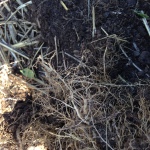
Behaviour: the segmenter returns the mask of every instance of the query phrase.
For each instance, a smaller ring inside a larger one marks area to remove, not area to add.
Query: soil
[[[32,96],[31,95],[27,95],[26,98],[26,100],[24,101],[21,100],[16,103],[12,111],[8,113],[9,112],[4,113],[3,116],[6,122],[7,122],[6,127],[8,124],[7,132],[13,133],[13,137],[18,143],[17,131],[24,131],[29,124],[34,120],[38,119],[39,120],[41,124],[49,124],[56,127],[62,127],[64,124],[65,123],[57,120],[59,119],[55,116],[51,115],[47,116],[47,115],[40,116],[40,112],[42,111],[42,107],[38,104],[33,102],[32,100]]]
[[[32,0],[33,4],[30,8],[30,14],[26,14],[29,20],[36,23],[37,27],[41,34],[40,43],[45,42],[45,46],[49,47],[50,58],[53,54],[53,52],[57,53],[53,62],[54,67],[58,70],[64,71],[66,69],[77,65],[83,63],[92,68],[96,67],[100,69],[103,65],[103,59],[102,59],[107,47],[107,51],[108,55],[106,59],[107,76],[110,76],[110,80],[114,83],[116,83],[119,75],[124,82],[133,84],[140,81],[148,80],[150,77],[150,47],[149,36],[143,24],[142,20],[133,10],[143,10],[146,15],[150,16],[150,2],[147,0],[93,0],[91,2],[95,8],[96,35],[92,36],[92,14],[88,12],[88,5],[87,0],[70,0],[72,1],[63,0],[68,9],[68,11],[61,5],[59,0]],[[124,88],[122,92],[117,89],[119,94],[119,98],[123,99],[123,91],[135,97],[134,104],[135,109],[131,111],[131,106],[126,111],[122,110],[122,114],[118,113],[115,117],[113,116],[116,123],[121,129],[125,123],[124,117],[128,121],[130,130],[125,137],[120,149],[124,149],[131,146],[136,149],[150,148],[149,143],[140,141],[142,139],[146,138],[146,136],[142,134],[142,136],[135,133],[136,131],[142,123],[140,119],[140,98],[138,95],[139,90],[144,96],[145,100],[145,104],[149,105],[150,95],[147,88],[143,93],[137,88],[132,88]],[[4,118],[10,127],[10,131],[14,133],[14,138],[18,140],[16,136],[16,128],[22,130],[31,123],[33,119],[35,120],[38,118],[43,125],[51,124],[58,128],[64,126],[65,122],[61,122],[56,116],[40,116],[40,112],[42,112],[42,108],[39,104],[32,102],[32,96],[27,95],[27,101],[21,101],[17,102],[12,112],[8,114],[4,114]],[[112,131],[108,133],[110,145],[116,150],[116,143],[115,139],[118,135]],[[105,127],[103,123],[97,123],[96,126],[105,140],[106,135],[103,130]],[[108,148],[99,138],[95,138],[98,146],[102,150]],[[112,106],[116,106],[116,102],[113,95],[107,95],[110,100],[106,106],[112,103]],[[107,33],[108,36],[115,35],[123,40],[119,41],[116,38],[110,38],[108,37],[102,40],[101,39],[105,37]],[[134,134],[135,134],[136,139],[131,142],[127,139]],[[121,44],[128,57],[128,59],[119,48]],[[80,75],[90,74],[87,71],[84,72],[81,67]],[[95,70],[99,73],[98,80],[104,72],[100,70]],[[122,105],[128,103],[125,101],[121,101],[119,105]],[[133,64],[134,62],[141,70],[137,69]],[[12,10],[15,6],[12,2],[11,4]],[[18,123],[13,123],[15,118]],[[48,52],[43,50],[43,54]],[[123,122],[119,123],[119,118]],[[66,66],[63,64],[65,59]],[[38,76],[38,69],[37,72],[37,77]],[[150,24],[149,18],[148,23]],[[113,93],[113,88],[111,90]],[[97,118],[98,122],[99,118]]]
[[[59,57],[59,62],[58,66],[62,65],[62,54],[63,52],[80,59],[81,54],[82,54],[84,49],[89,49],[94,53],[92,54],[98,57],[102,54],[97,52],[91,42],[97,39],[103,38],[105,35],[101,28],[102,28],[110,35],[114,34],[128,41],[128,43],[124,44],[125,48],[124,49],[130,58],[142,71],[137,70],[128,59],[121,59],[118,61],[110,72],[111,77],[114,79],[120,75],[128,81],[132,82],[136,82],[140,78],[147,78],[146,73],[149,78],[150,70],[149,68],[150,62],[149,63],[150,54],[149,50],[150,44],[148,40],[149,36],[145,28],[141,19],[135,14],[134,10],[143,10],[146,14],[150,16],[150,9],[149,11],[150,3],[147,1],[126,0],[124,1],[118,0],[114,1],[108,0],[97,1],[93,1],[93,5],[95,6],[96,18],[96,28],[97,32],[94,38],[92,38],[92,17],[91,13],[88,18],[88,9],[87,1],[78,1],[74,0],[70,1],[63,1],[69,9],[67,12],[58,1],[46,1],[42,2],[37,0],[33,0],[32,14],[32,18],[37,18],[34,20],[37,24],[41,32],[42,39],[49,44],[51,50],[55,50],[55,46],[54,37],[56,37],[58,51]],[[77,63],[67,56],[65,56],[66,61],[68,65]],[[106,42],[101,42],[99,41],[94,43],[98,47],[104,47],[104,43],[107,44]],[[114,56],[116,52],[117,53],[121,53],[116,44],[111,51],[114,51]],[[95,67],[96,61],[92,60],[90,65]],[[115,44],[115,41],[112,41],[111,44]]]

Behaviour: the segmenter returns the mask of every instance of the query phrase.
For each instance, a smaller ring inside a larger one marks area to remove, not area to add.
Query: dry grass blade
[[[69,10],[63,1],[61,0],[60,2],[64,9],[67,11]]]
[[[95,7],[93,5],[92,10],[92,20],[93,26],[92,37],[95,37],[96,31],[95,18]]]
[[[5,0],[1,2],[0,1],[0,6],[9,1],[10,0]]]
[[[26,41],[19,42],[11,46],[16,49],[17,47],[17,49],[20,48],[21,48],[34,45],[39,43],[39,41],[35,41],[29,40],[31,41],[28,40],[24,40]]]
[[[17,50],[16,50],[10,46],[6,44],[5,44],[1,41],[0,40],[0,45],[4,47],[8,50],[17,54],[27,59],[29,59],[29,57],[28,57],[24,54],[23,53],[25,52],[20,52]]]
[[[88,19],[90,19],[90,10],[91,4],[90,0],[88,0]]]
[[[9,22],[4,21],[0,21],[0,25],[13,24],[18,24],[14,21],[7,21]]]
[[[9,59],[8,61],[7,57],[1,47],[0,53],[1,57],[0,56],[1,60],[0,62],[4,64],[9,64]]]
[[[24,8],[27,7],[27,6],[32,4],[32,1],[29,1],[21,5],[17,8],[15,12],[13,12],[7,20],[6,22],[10,20],[19,10]]]
[[[150,28],[148,24],[147,20],[144,16],[142,19],[142,20],[145,27],[147,31],[149,36],[150,36]],[[141,11],[142,14],[144,14],[144,11]]]

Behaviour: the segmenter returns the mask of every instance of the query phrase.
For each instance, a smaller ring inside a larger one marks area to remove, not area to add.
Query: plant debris
[[[0,98],[0,148],[13,150],[17,149],[24,150],[38,149],[45,150],[51,149],[70,150],[102,150],[106,149],[110,150],[131,149],[150,149],[150,101],[149,86],[150,70],[149,35],[141,20],[138,16],[142,13],[133,10],[143,10],[142,19],[146,19],[147,28],[150,23],[146,16],[150,16],[150,3],[146,0],[118,0],[114,1],[108,0],[95,1],[85,0],[81,1],[73,0],[43,0],[45,1],[35,0],[30,1],[24,0],[1,0],[0,5]]]

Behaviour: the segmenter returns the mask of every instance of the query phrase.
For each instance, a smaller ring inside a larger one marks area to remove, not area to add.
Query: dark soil
[[[75,57],[80,57],[84,49],[90,49],[97,58],[102,54],[97,52],[94,47],[91,43],[92,41],[106,36],[104,32],[101,30],[101,26],[109,35],[115,34],[120,37],[127,40],[129,42],[123,46],[125,46],[124,49],[134,63],[143,71],[139,71],[133,66],[131,62],[128,62],[128,59],[121,59],[115,64],[114,69],[110,71],[110,75],[115,78],[119,75],[123,76],[127,80],[133,82],[137,81],[139,77],[140,78],[145,78],[150,75],[144,75],[146,74],[150,74],[149,64],[150,65],[149,59],[150,57],[149,47],[150,47],[149,37],[141,19],[134,12],[134,10],[143,10],[146,14],[150,16],[150,9],[149,11],[150,3],[147,1],[126,0],[124,1],[119,0],[113,1],[107,0],[97,1],[93,1],[93,5],[95,6],[96,18],[96,27],[97,33],[95,37],[96,38],[92,38],[92,18],[91,13],[88,19],[88,9],[87,1],[78,1],[74,0],[70,1],[65,0],[64,2],[69,9],[68,12],[64,9],[58,0],[52,1],[46,1],[48,0],[42,2],[38,0],[33,0],[32,15],[35,21],[38,25],[40,29],[43,40],[47,42],[51,50],[55,50],[54,36],[57,40],[58,51],[59,55],[59,67],[62,63],[62,52],[65,52]],[[67,56],[64,57],[68,65],[77,63],[77,62]],[[99,42],[101,41],[94,43],[97,47],[104,47],[107,41]],[[115,47],[108,48],[115,53],[122,53],[115,44]],[[95,61],[93,60],[90,65],[92,66],[96,65]],[[111,44],[113,45],[116,42],[112,40]]]
[[[96,17],[96,28],[97,32],[94,38],[92,36],[92,16],[91,12],[88,19],[88,9],[87,0],[77,1],[78,0],[67,1],[69,0],[64,0],[64,2],[69,9],[70,10],[66,11],[59,2],[58,0],[54,0],[41,2],[40,0],[33,0],[33,5],[32,12],[33,18],[36,18],[35,21],[38,25],[41,32],[42,38],[50,47],[51,51],[55,50],[54,36],[57,38],[57,42],[59,57],[59,62],[58,66],[62,65],[62,57],[61,52],[65,52],[92,67],[96,66],[97,67],[103,65],[103,63],[101,59],[104,53],[107,44],[108,49],[108,53],[114,53],[106,58],[108,62],[112,58],[112,57],[117,60],[113,63],[108,63],[107,71],[112,79],[116,79],[119,75],[124,78],[127,82],[131,82],[133,83],[139,81],[139,79],[147,79],[150,74],[150,46],[149,37],[147,32],[143,24],[141,19],[134,12],[134,10],[143,10],[146,14],[150,16],[150,2],[141,0],[140,1],[132,0],[117,0],[113,1],[109,0],[94,1],[92,2],[95,7]],[[127,40],[128,42],[123,44],[124,50],[128,55],[131,60],[140,68],[141,68],[142,72],[136,69],[128,59],[124,57],[119,47],[119,43],[114,39],[108,39],[92,43],[97,40],[106,36],[106,35],[101,28],[102,28],[110,35],[114,34],[123,39]],[[141,123],[137,116],[138,110],[132,113],[129,109],[126,113],[127,119],[131,124],[135,124],[139,127]],[[77,62],[71,58],[65,55],[65,60],[69,67],[79,62]],[[115,149],[116,141],[112,140],[116,136],[111,132],[106,136],[109,136],[109,142]],[[85,49],[89,49],[91,53],[87,54],[86,58],[89,60],[87,61],[79,57],[83,55]],[[102,130],[104,129],[103,125],[98,124],[97,127],[99,131],[105,139],[105,134]],[[105,145],[102,141],[98,144],[100,149],[106,149]],[[129,145],[128,144],[128,135],[127,137],[122,145],[122,149],[126,147],[125,144]],[[130,132],[134,132],[137,127],[130,125]],[[133,144],[138,149],[144,148],[140,142],[137,146]],[[130,89],[132,94],[137,93],[133,90]],[[138,140],[138,135],[135,141],[136,143]],[[139,103],[135,101],[135,105]],[[144,143],[147,144],[145,147],[147,147],[148,143]],[[137,49],[135,45],[138,47]],[[116,119],[117,122],[117,116]]]
[[[41,117],[40,113],[42,113],[42,107],[38,104],[34,102],[31,95],[27,95],[25,101],[17,101],[17,102],[14,107],[12,111],[8,113],[3,114],[4,120],[5,118],[7,128],[7,132],[12,133],[13,133],[13,138],[18,142],[17,132],[19,131],[24,132],[27,126],[28,126],[37,120],[40,121],[37,123],[41,123],[42,126],[44,124],[47,125],[55,126],[57,129],[57,127],[61,127],[65,124],[64,123],[63,121],[59,121],[59,118],[55,117],[57,116],[43,114]],[[50,128],[50,126],[49,127],[49,131],[53,130],[55,129]],[[34,126],[33,127],[34,129]]]

